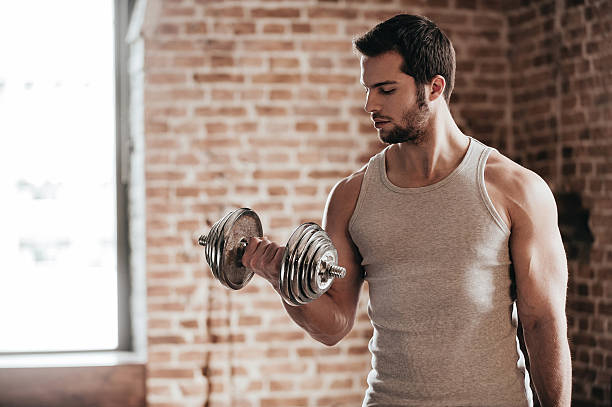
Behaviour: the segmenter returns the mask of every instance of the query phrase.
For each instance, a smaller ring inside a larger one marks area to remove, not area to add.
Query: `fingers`
[[[256,272],[261,272],[271,267],[275,267],[275,261],[279,247],[276,243],[272,242],[266,237],[258,238],[260,237],[251,237],[249,241],[242,258],[242,262],[245,267]]]

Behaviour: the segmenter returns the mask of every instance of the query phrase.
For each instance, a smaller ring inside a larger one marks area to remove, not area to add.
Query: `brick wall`
[[[146,236],[148,336],[147,397],[150,406],[355,406],[362,399],[369,362],[367,344],[372,330],[365,312],[367,290],[363,293],[357,322],[350,336],[331,349],[311,340],[286,315],[277,294],[257,277],[240,292],[230,292],[213,279],[193,238],[230,210],[246,206],[257,210],[267,235],[283,244],[294,228],[304,221],[320,222],[329,189],[342,177],[360,168],[367,159],[382,148],[363,108],[364,92],[359,83],[359,63],[351,48],[351,39],[385,18],[402,11],[428,15],[441,25],[454,42],[458,58],[458,74],[451,108],[462,130],[505,151],[511,148],[511,93],[508,85],[507,18],[498,10],[501,1],[464,0],[292,1],[249,1],[147,0],[146,27],[141,31],[144,54],[144,138],[146,193]]]
[[[568,315],[574,365],[574,404],[588,406],[610,406],[610,385],[612,374],[612,236],[612,91],[612,5],[610,1],[590,0],[564,0],[560,1],[512,1],[508,10],[512,99],[513,149],[515,160],[544,176],[557,196],[560,213],[560,221],[569,260],[570,282],[568,297]]]

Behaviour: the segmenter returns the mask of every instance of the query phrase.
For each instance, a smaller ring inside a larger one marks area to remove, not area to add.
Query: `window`
[[[0,189],[1,193],[0,274],[0,353],[120,350],[130,348],[126,191],[122,146],[127,135],[124,114],[127,109],[123,36],[127,25],[127,2],[97,1],[69,0],[24,0],[0,3],[0,140]]]

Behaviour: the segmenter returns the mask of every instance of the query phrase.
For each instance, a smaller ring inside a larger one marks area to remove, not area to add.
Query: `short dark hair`
[[[417,85],[423,85],[427,83],[437,75],[444,77],[446,85],[443,95],[448,105],[454,85],[456,63],[455,52],[451,42],[441,29],[431,20],[423,16],[404,14],[399,14],[377,25],[368,32],[353,41],[354,47],[362,54],[369,57],[374,57],[389,51],[394,51],[401,55],[403,59],[401,71],[413,77]]]

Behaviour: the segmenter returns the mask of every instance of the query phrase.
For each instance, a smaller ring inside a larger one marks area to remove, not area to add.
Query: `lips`
[[[384,126],[386,124],[390,122],[388,121],[384,121],[380,120],[382,121],[374,121],[374,127],[376,128],[380,128]]]

